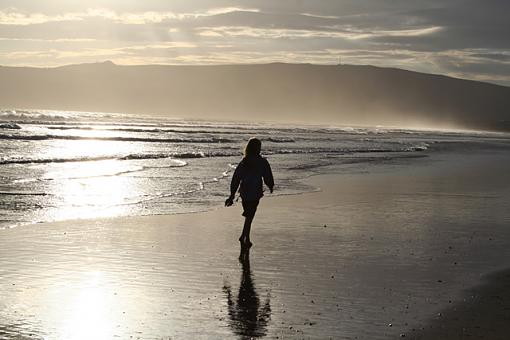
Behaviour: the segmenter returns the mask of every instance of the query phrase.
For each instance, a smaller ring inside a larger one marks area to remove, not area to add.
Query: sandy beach
[[[389,339],[402,337],[414,339],[463,339],[467,338],[506,339],[509,331],[510,305],[509,281],[510,235],[510,156],[506,151],[473,149],[463,153],[446,150],[417,158],[403,158],[365,167],[346,165],[339,173],[310,177],[305,182],[321,190],[303,195],[275,196],[267,195],[261,203],[252,228],[253,246],[249,254],[240,254],[238,239],[242,224],[240,201],[230,208],[221,207],[223,198],[218,198],[218,208],[214,211],[190,214],[69,221],[25,226],[0,231],[0,339],[206,339],[293,338],[316,339]]]
[[[163,1],[37,1],[1,0],[0,15],[0,340],[252,340],[256,339],[367,340],[411,339],[416,340],[510,340],[510,1],[396,1],[392,0],[340,1]]]

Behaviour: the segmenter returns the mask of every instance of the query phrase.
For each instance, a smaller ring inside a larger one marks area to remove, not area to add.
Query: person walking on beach
[[[260,155],[261,149],[261,141],[256,138],[251,138],[246,145],[243,158],[236,168],[233,175],[230,186],[230,195],[225,202],[225,206],[229,207],[233,204],[235,195],[238,188],[242,199],[243,213],[245,220],[242,233],[239,239],[241,246],[248,247],[252,246],[250,239],[250,235],[251,225],[258,206],[259,202],[263,195],[263,182],[267,185],[272,194],[274,186],[274,181],[270,165],[268,161]]]

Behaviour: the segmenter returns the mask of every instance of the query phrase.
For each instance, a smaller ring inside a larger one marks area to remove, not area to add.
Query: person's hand
[[[225,202],[225,206],[228,207],[232,206],[234,202],[233,203],[234,198],[230,196],[230,197],[227,198]]]

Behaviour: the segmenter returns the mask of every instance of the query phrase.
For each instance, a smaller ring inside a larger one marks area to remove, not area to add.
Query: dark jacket
[[[258,201],[263,195],[263,181],[271,190],[274,186],[274,180],[269,162],[264,158],[260,156],[255,156],[251,157],[246,157],[239,163],[234,172],[232,179],[230,188],[231,190],[231,195],[234,196],[239,186],[240,187],[239,191],[243,201]]]

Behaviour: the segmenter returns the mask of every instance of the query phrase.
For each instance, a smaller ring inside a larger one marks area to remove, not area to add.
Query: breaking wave
[[[122,156],[104,156],[92,157],[88,156],[84,157],[66,158],[8,158],[0,159],[0,164],[27,164],[55,163],[78,162],[100,161],[109,160],[137,160],[162,159],[166,158],[171,159],[176,159],[176,165],[174,166],[184,166],[188,163],[184,161],[177,161],[183,159],[206,158],[211,157],[225,157],[238,155],[238,153],[218,152],[185,152],[181,153],[169,153],[147,154],[131,154]]]
[[[232,140],[218,137],[204,138],[156,138],[134,137],[122,137],[118,136],[112,137],[80,136],[64,135],[22,135],[0,134],[0,140],[50,140],[54,139],[65,140],[85,140],[108,141],[138,142],[157,143],[229,143],[233,142]]]
[[[22,128],[18,125],[19,124],[14,123],[1,123],[0,125],[0,129],[13,129],[17,130]]]

